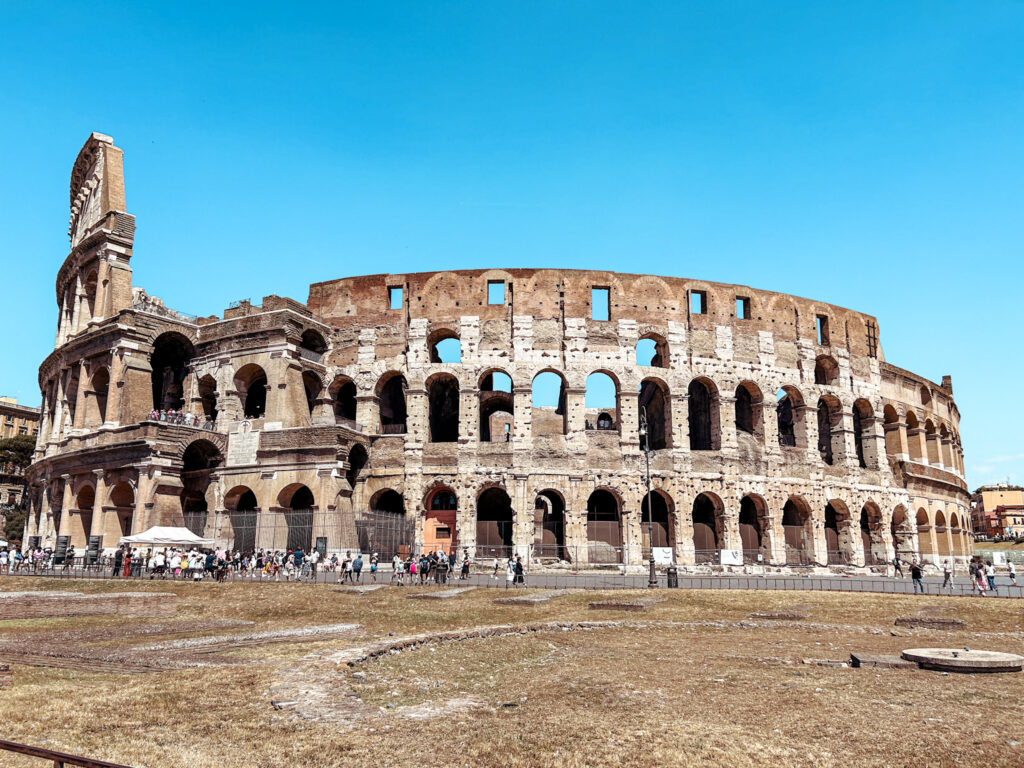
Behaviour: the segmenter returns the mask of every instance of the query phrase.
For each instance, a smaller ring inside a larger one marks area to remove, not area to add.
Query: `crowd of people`
[[[154,410],[149,413],[148,420],[193,427],[209,430],[215,429],[215,422],[208,417],[194,414],[177,410]]]
[[[973,556],[968,565],[968,569],[973,591],[982,596],[989,592],[995,595],[999,594],[996,579],[996,570],[992,560],[985,561],[979,556]],[[908,564],[915,594],[926,594],[926,586],[923,580],[926,567],[915,559]],[[943,580],[939,593],[946,591],[952,595],[955,581],[955,566],[952,559],[945,559],[941,565]],[[1007,562],[1007,576],[1011,587],[1017,587],[1015,563],[1011,560]],[[902,566],[905,562],[897,556],[893,560],[894,577],[904,578]]]

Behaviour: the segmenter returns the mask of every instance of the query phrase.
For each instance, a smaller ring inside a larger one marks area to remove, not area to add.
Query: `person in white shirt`
[[[1008,572],[1008,576],[1010,580],[1012,586],[1017,586],[1016,579],[1016,574],[1014,562],[1012,560],[1007,563]]]

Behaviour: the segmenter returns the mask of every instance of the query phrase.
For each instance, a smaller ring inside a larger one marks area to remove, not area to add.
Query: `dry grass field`
[[[913,669],[861,669],[813,664],[803,660],[847,660],[851,650],[895,653],[912,646],[970,647],[1024,653],[1020,601],[798,592],[676,591],[657,593],[664,601],[641,613],[587,610],[589,601],[650,596],[646,593],[576,592],[537,606],[495,606],[498,590],[479,589],[448,600],[407,600],[410,589],[387,588],[369,594],[341,593],[331,587],[289,584],[174,584],[145,582],[128,588],[179,593],[179,622],[231,617],[255,621],[258,629],[350,622],[361,626],[354,634],[325,642],[248,647],[229,652],[246,663],[125,675],[12,665],[14,683],[0,694],[0,738],[152,768],[227,766],[560,766],[870,766],[1023,765],[1024,759],[1023,675],[950,675]],[[341,650],[404,636],[502,624],[536,624],[549,621],[608,621],[622,624],[428,643],[346,665],[331,657]],[[5,621],[0,616],[0,639],[74,627],[116,627],[125,620],[108,617]],[[86,592],[125,589],[120,584],[4,578],[0,590],[73,589]],[[967,620],[966,630],[953,631],[895,629],[893,619],[922,612]],[[310,694],[298,709],[271,706],[282,690]],[[748,620],[749,613],[786,611],[807,615],[797,620]],[[0,766],[40,766],[44,763],[0,753]]]

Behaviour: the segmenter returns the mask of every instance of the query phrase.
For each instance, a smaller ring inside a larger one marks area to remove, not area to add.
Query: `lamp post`
[[[658,584],[655,567],[655,560],[653,550],[653,511],[651,501],[650,456],[650,448],[648,436],[648,423],[645,405],[640,407],[639,435],[643,443],[646,472],[645,476],[646,492],[645,497],[647,505],[648,521],[649,556],[649,575],[648,588],[656,588]]]

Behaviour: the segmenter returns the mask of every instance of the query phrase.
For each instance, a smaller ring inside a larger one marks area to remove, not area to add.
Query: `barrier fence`
[[[0,740],[0,751],[9,752],[51,761],[54,768],[64,768],[68,766],[75,766],[79,768],[131,768],[126,765],[68,754],[43,748],[31,746],[4,740]]]

